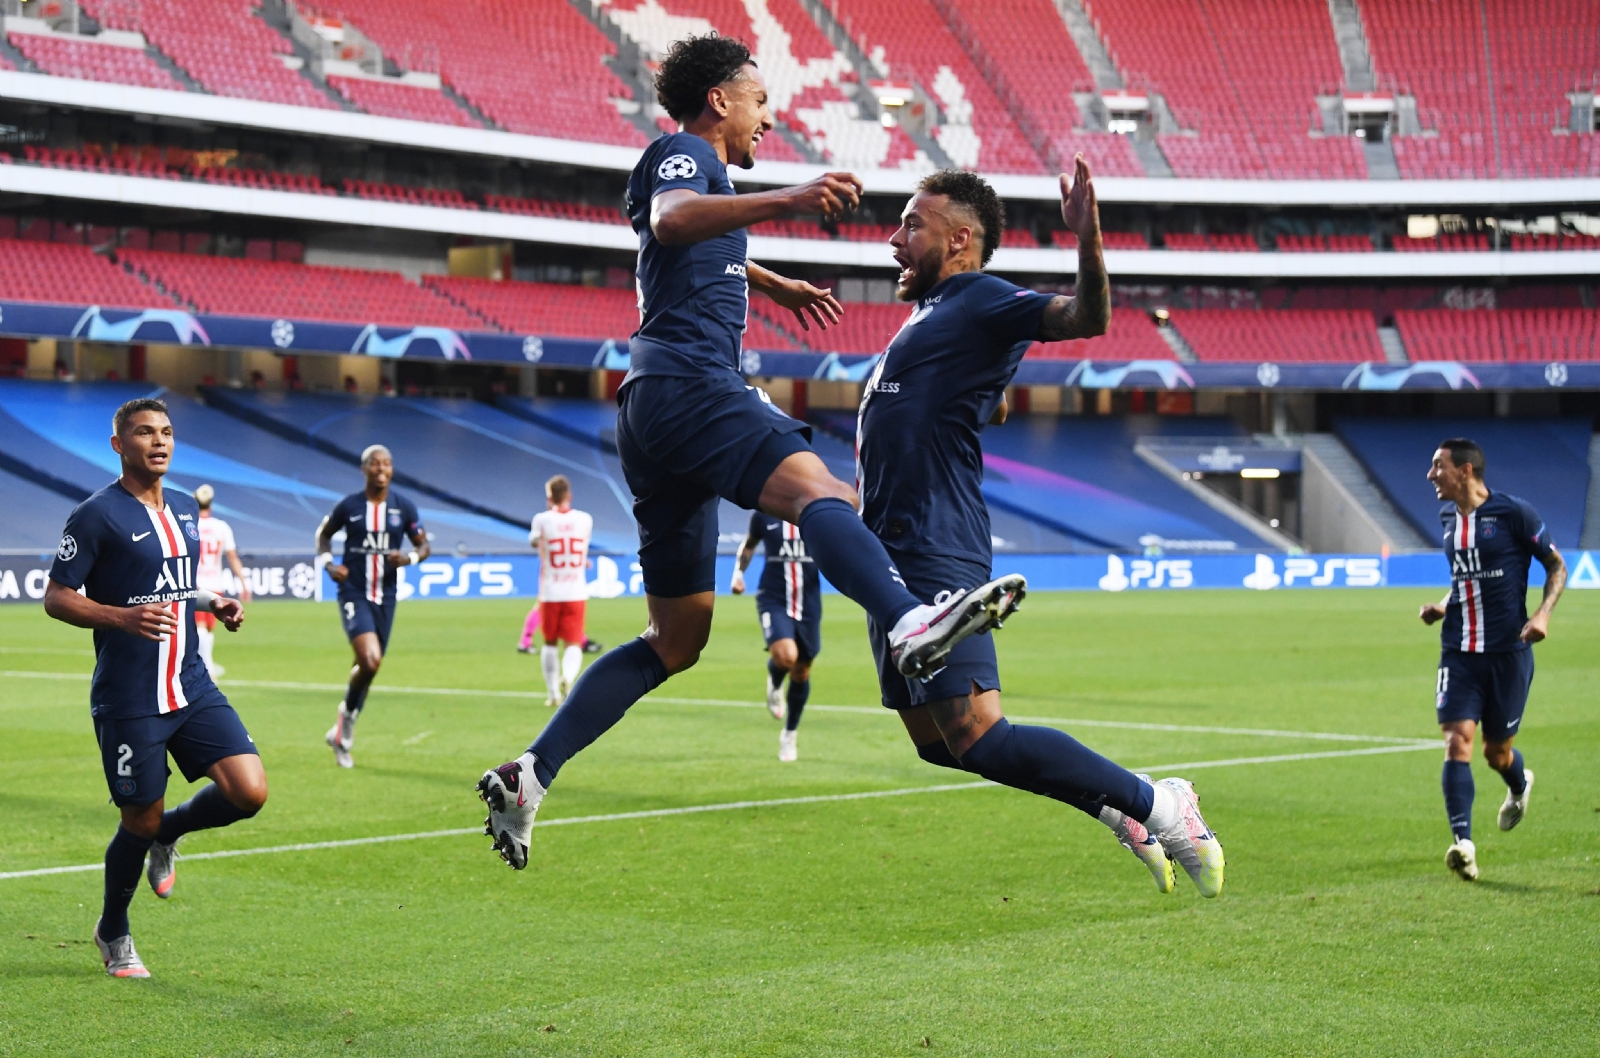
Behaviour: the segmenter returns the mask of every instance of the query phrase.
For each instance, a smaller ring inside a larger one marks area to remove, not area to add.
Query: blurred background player
[[[1513,744],[1523,715],[1534,672],[1532,644],[1546,639],[1550,616],[1565,587],[1568,572],[1542,518],[1530,504],[1517,497],[1489,489],[1484,480],[1486,461],[1482,448],[1470,439],[1454,438],[1443,441],[1433,455],[1427,478],[1444,504],[1439,512],[1453,584],[1444,602],[1424,605],[1418,615],[1427,626],[1443,620],[1441,658],[1436,680],[1436,714],[1447,743],[1442,783],[1453,843],[1447,851],[1446,865],[1466,881],[1476,880],[1479,873],[1470,827],[1475,788],[1471,770],[1474,735],[1481,724],[1486,762],[1505,780],[1509,791],[1497,817],[1500,829],[1510,831],[1527,812],[1534,776]],[[1542,602],[1530,618],[1526,610],[1528,572],[1535,556],[1546,570]]]
[[[203,484],[194,490],[194,498],[199,508],[199,556],[196,587],[219,596],[227,594],[222,564],[226,559],[238,586],[238,597],[242,603],[250,603],[251,595],[241,562],[237,554],[233,532],[227,522],[215,517],[212,513],[214,490],[210,484]],[[226,668],[214,662],[214,631],[217,616],[208,611],[195,613],[198,648],[202,660],[213,679],[223,676]]]
[[[244,616],[242,603],[194,586],[200,512],[192,497],[162,489],[175,446],[167,405],[151,397],[123,403],[114,415],[111,448],[120,456],[122,476],[75,507],[67,521],[43,599],[46,614],[67,624],[94,630],[96,665],[89,698],[107,784],[122,821],[105,854],[103,908],[92,933],[108,975],[129,978],[150,977],[132,942],[127,911],[149,852],[148,881],[158,897],[169,897],[175,878],[175,846],[182,834],[222,826],[256,815],[267,799],[266,777],[256,747],[232,706],[215,684],[197,654],[194,615],[198,609],[219,616],[230,631],[238,630]],[[190,783],[205,775],[213,781],[176,809],[164,811],[168,753]]]
[[[736,595],[745,592],[745,573],[759,544],[764,550],[765,562],[756,595],[758,614],[769,655],[766,701],[770,713],[785,724],[780,736],[779,760],[785,762],[797,761],[797,728],[810,691],[810,669],[821,648],[821,580],[795,525],[757,512],[753,512],[748,534],[737,556],[730,590]],[[786,676],[789,682],[786,695],[782,689]]]
[[[1095,195],[1088,166],[1079,154],[1073,179],[1060,175],[1062,218],[1079,243],[1076,297],[1035,293],[982,271],[1001,241],[1005,215],[1003,202],[980,176],[956,169],[937,172],[922,179],[889,243],[900,270],[896,296],[916,306],[878,363],[864,390],[858,418],[858,472],[865,524],[881,538],[909,590],[928,603],[960,593],[992,577],[992,528],[982,489],[981,431],[1006,417],[1005,391],[1030,344],[1104,335],[1112,310]],[[1067,803],[1105,824],[1148,867],[1162,893],[1174,888],[1173,859],[1182,864],[1203,897],[1217,897],[1224,880],[1223,849],[1202,819],[1191,783],[1173,777],[1157,783],[1121,767],[1053,727],[1012,724],[1003,715],[994,638],[985,631],[957,643],[940,669],[919,679],[905,677],[893,662],[886,627],[869,616],[868,624],[884,706],[897,711],[923,760]]]
[[[570,481],[560,474],[546,482],[547,510],[534,515],[529,540],[540,556],[540,582],[538,619],[545,640],[540,656],[547,689],[547,707],[560,705],[580,671],[586,634],[584,628],[588,588],[586,574],[593,520],[590,514],[573,508]],[[558,641],[565,645],[564,654],[557,645]],[[525,638],[532,639],[525,627]]]
[[[533,649],[533,640],[540,627],[541,621],[540,605],[537,600],[526,616],[517,650],[522,653],[531,653]],[[582,644],[581,652],[585,654],[603,653],[604,647],[602,642],[586,637]]]
[[[388,487],[393,475],[392,456],[386,447],[374,444],[363,451],[360,464],[366,482],[363,491],[344,496],[320,525],[316,537],[317,565],[326,565],[330,576],[338,585],[337,600],[342,623],[355,655],[345,699],[339,703],[336,723],[324,736],[340,767],[351,768],[354,726],[385,654],[397,603],[397,568],[422,562],[432,551],[415,503]],[[331,538],[342,529],[346,534],[343,564],[331,563]],[[413,549],[403,554],[398,549],[404,539],[411,543]]]

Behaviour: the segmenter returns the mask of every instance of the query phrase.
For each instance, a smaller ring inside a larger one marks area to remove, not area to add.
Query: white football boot
[[[490,813],[485,822],[485,833],[494,838],[493,846],[503,860],[516,870],[523,870],[527,864],[532,829],[537,810],[547,791],[536,778],[533,753],[527,752],[517,759],[486,772],[477,784],[480,798],[490,807]]]
[[[1100,821],[1108,826],[1120,844],[1126,849],[1136,855],[1151,873],[1159,893],[1171,893],[1175,888],[1175,873],[1173,865],[1159,841],[1149,831],[1145,825],[1113,808],[1105,805],[1099,815]],[[1151,781],[1147,775],[1139,775],[1143,781]]]
[[[1466,881],[1476,881],[1480,875],[1476,861],[1475,846],[1471,839],[1460,839],[1447,850],[1445,861],[1447,867]]]
[[[1215,898],[1223,888],[1225,863],[1224,852],[1215,834],[1209,829],[1200,813],[1198,799],[1191,782],[1180,778],[1166,778],[1156,785],[1165,787],[1177,795],[1180,809],[1177,821],[1163,829],[1153,832],[1169,858],[1183,867],[1202,897]]]
[[[351,755],[355,716],[347,712],[345,702],[340,702],[338,709],[338,720],[325,736],[325,741],[334,751],[336,762],[339,767],[348,769],[353,767],[353,759]]]
[[[1512,794],[1508,788],[1507,796],[1498,813],[1498,826],[1503,831],[1509,831],[1518,825],[1526,813],[1534,780],[1533,772],[1529,769],[1524,768],[1524,776],[1525,784],[1523,793],[1519,796]]]
[[[107,943],[101,939],[99,932],[100,921],[97,920],[93,934],[93,939],[101,954],[103,963],[108,975],[120,978],[149,978],[151,975],[137,954],[130,934]]]
[[[920,605],[902,617],[890,634],[891,657],[900,673],[909,678],[920,678],[938,671],[952,648],[966,638],[992,628],[1000,628],[1004,620],[1017,610],[1026,594],[1026,579],[1019,574],[1008,574],[941,603]]]
[[[153,843],[148,854],[146,875],[149,883],[156,896],[162,899],[169,899],[175,881],[176,841],[171,844]]]
[[[794,762],[798,760],[797,747],[797,730],[784,729],[780,733],[780,744],[778,758],[781,762]]]
[[[774,681],[769,670],[767,675],[766,688],[766,706],[770,714],[775,720],[782,721],[786,718],[786,704],[782,691],[782,680]]]

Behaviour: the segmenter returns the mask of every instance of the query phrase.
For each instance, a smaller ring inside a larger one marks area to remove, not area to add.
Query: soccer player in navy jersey
[[[865,388],[858,418],[858,476],[866,525],[881,538],[910,591],[930,603],[991,579],[991,524],[982,492],[981,430],[1006,418],[1005,390],[1030,344],[1105,334],[1112,313],[1095,196],[1088,165],[1078,155],[1073,179],[1061,175],[1062,217],[1079,242],[1076,297],[1035,293],[982,271],[1002,239],[1005,209],[993,189],[976,174],[948,169],[923,178],[890,242],[900,270],[896,296],[915,306],[881,358]],[[985,632],[966,639],[951,650],[941,671],[908,679],[890,661],[885,628],[868,618],[884,707],[897,710],[922,759],[1065,802],[1102,822],[1150,869],[1161,892],[1170,892],[1175,881],[1172,859],[1183,865],[1203,897],[1215,897],[1224,885],[1223,848],[1203,821],[1191,783],[1173,777],[1157,783],[1122,768],[1055,728],[1012,724],[1003,716],[994,638]]]
[[[1526,815],[1534,777],[1513,745],[1525,708],[1534,672],[1532,645],[1547,638],[1550,616],[1568,580],[1565,563],[1537,511],[1523,499],[1488,488],[1484,479],[1486,460],[1482,448],[1468,438],[1445,439],[1434,453],[1427,476],[1443,505],[1440,511],[1445,553],[1451,567],[1452,587],[1443,602],[1423,605],[1419,615],[1426,626],[1443,620],[1441,658],[1436,681],[1436,715],[1447,741],[1442,785],[1453,842],[1446,854],[1446,865],[1466,881],[1477,880],[1479,872],[1470,825],[1475,788],[1471,770],[1474,737],[1481,726],[1486,761],[1502,776],[1509,790],[1497,816],[1500,830],[1511,831]],[[1528,573],[1535,557],[1547,572],[1541,603],[1530,618],[1526,608]]]
[[[317,561],[338,584],[337,599],[340,618],[355,655],[344,700],[339,703],[336,721],[325,737],[339,767],[352,768],[353,732],[371,685],[386,652],[397,603],[397,568],[423,562],[432,552],[415,503],[389,487],[394,474],[391,452],[380,444],[364,449],[360,464],[366,482],[363,491],[344,496],[319,526],[316,537]],[[331,562],[331,538],[342,529],[346,534],[342,564]],[[405,554],[398,549],[407,539],[412,546]]]
[[[735,595],[745,592],[745,573],[758,546],[764,549],[765,561],[756,595],[758,615],[769,656],[765,702],[771,715],[785,724],[780,736],[779,760],[785,762],[797,761],[797,728],[810,692],[810,667],[821,650],[821,579],[795,525],[756,511],[752,515],[747,536],[737,555],[730,588]]]
[[[197,650],[195,612],[213,613],[231,633],[244,619],[242,603],[194,587],[200,548],[199,509],[194,498],[162,487],[175,448],[172,425],[163,401],[145,397],[124,403],[115,413],[110,445],[120,455],[122,476],[81,503],[68,518],[43,599],[47,615],[94,632],[96,663],[90,694],[91,712],[111,798],[122,819],[105,855],[104,907],[92,933],[108,974],[118,977],[150,977],[134,947],[127,911],[149,852],[148,881],[158,897],[169,898],[175,878],[175,844],[188,831],[226,826],[256,814],[267,800],[266,776],[256,748],[236,712],[215,685]],[[207,775],[213,782],[176,809],[163,810],[169,752],[189,783]]]
[[[820,573],[888,630],[888,651],[901,671],[914,675],[933,670],[954,643],[1003,619],[1021,597],[1024,581],[1014,576],[975,586],[939,605],[924,604],[908,591],[881,544],[859,518],[855,490],[834,478],[809,445],[809,427],[783,413],[740,375],[741,345],[751,287],[793,312],[803,330],[838,323],[841,307],[830,291],[778,275],[747,259],[747,225],[808,212],[836,218],[858,205],[862,183],[849,173],[827,173],[799,187],[736,195],[726,167],[751,167],[761,138],[773,129],[766,86],[744,43],[709,35],[675,42],[658,68],[658,99],[682,129],[648,146],[630,178],[625,206],[640,243],[636,270],[642,323],[630,342],[631,367],[618,394],[617,444],[640,535],[639,559],[650,617],[643,635],[603,656],[587,670],[526,754],[483,775],[478,790],[491,809],[486,825],[498,852],[515,870],[524,868],[536,808],[564,763],[620,720],[630,706],[673,674],[694,665],[709,636],[714,601],[718,497],[796,524]]]

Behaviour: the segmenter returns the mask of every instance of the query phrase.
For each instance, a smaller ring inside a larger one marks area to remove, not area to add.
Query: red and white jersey
[[[198,519],[198,530],[200,536],[196,583],[199,589],[219,594],[225,592],[226,584],[223,574],[223,562],[227,553],[236,550],[234,535],[228,523],[213,516],[203,515]]]
[[[588,549],[592,532],[593,518],[588,513],[573,509],[543,511],[533,518],[529,544],[539,550],[540,559],[540,600],[551,602],[567,602],[585,600],[588,596],[586,572]]]

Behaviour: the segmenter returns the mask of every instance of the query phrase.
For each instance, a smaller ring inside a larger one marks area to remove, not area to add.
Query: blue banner
[[[119,343],[152,342],[276,351],[286,354],[346,354],[392,359],[441,359],[626,371],[630,363],[626,338],[604,341],[454,330],[440,327],[403,327],[214,315],[171,308],[132,310],[0,300],[0,334],[27,338],[48,337]],[[1019,366],[1015,384],[1104,389],[1191,390],[1207,388],[1340,390],[1382,392],[1405,390],[1600,389],[1600,362],[1496,363],[1421,362],[1408,364],[1369,363],[1349,364],[1256,362],[1184,364],[1174,360],[1101,361],[1030,358]],[[877,362],[876,356],[746,350],[740,364],[745,375],[864,382]]]

